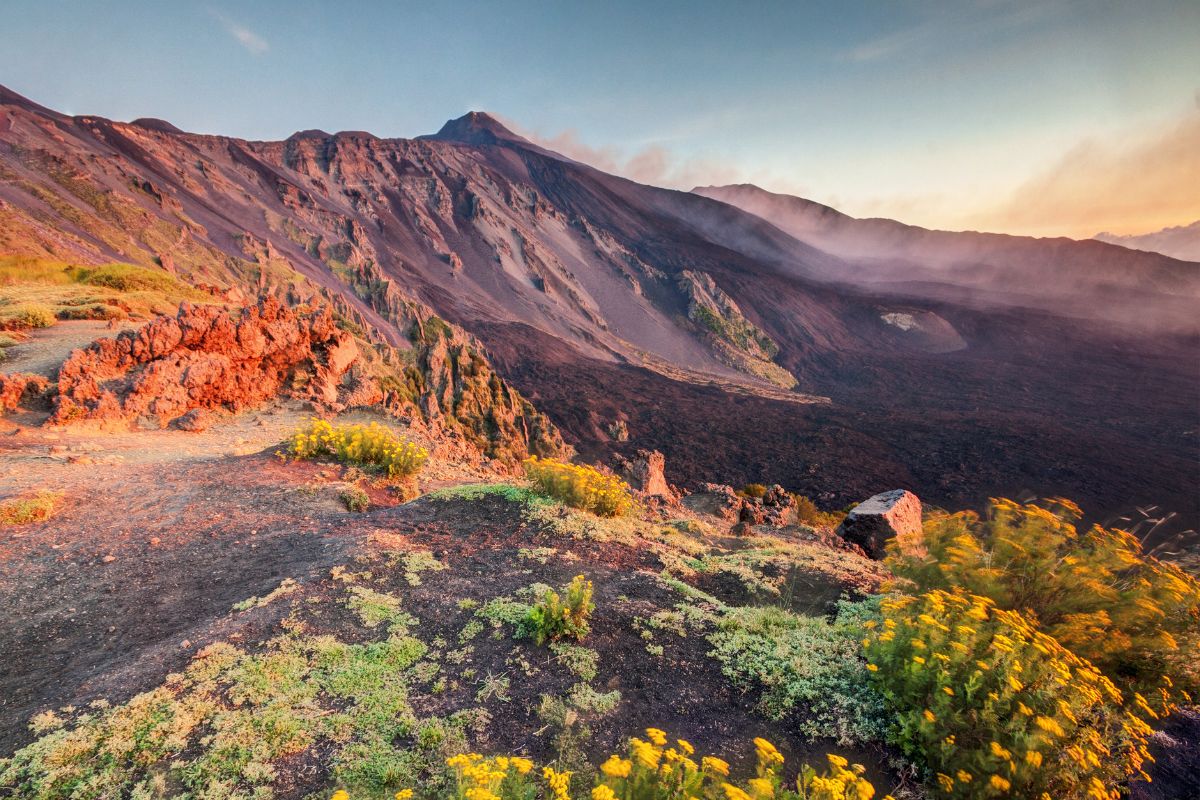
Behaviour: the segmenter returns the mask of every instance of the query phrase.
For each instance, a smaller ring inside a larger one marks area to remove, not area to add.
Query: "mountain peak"
[[[526,140],[511,131],[494,117],[485,112],[471,111],[458,118],[447,121],[436,134],[419,138],[456,142],[473,145],[495,144],[501,142],[525,142]]]

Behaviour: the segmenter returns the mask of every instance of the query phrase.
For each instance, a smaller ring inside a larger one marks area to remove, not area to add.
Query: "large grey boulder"
[[[881,559],[885,554],[885,544],[889,539],[896,538],[902,552],[906,555],[920,556],[926,554],[922,530],[922,506],[918,496],[906,490],[894,490],[875,495],[852,509],[838,528],[837,533],[846,541],[859,546],[872,558]]]

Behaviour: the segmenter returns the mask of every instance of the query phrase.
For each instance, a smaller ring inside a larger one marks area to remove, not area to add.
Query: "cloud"
[[[1087,140],[1078,143],[1047,169],[1024,182],[1009,197],[992,208],[975,214],[975,223],[993,229],[1041,235],[1067,235],[1087,238],[1101,231],[1119,234],[1137,233],[1200,220],[1200,116],[1200,112],[1191,110],[1155,131],[1147,131],[1119,142]]]
[[[210,15],[221,24],[228,34],[244,48],[253,55],[261,55],[267,52],[270,48],[269,44],[265,38],[235,21],[223,13],[215,9],[209,9]]]
[[[913,25],[888,32],[859,43],[840,54],[841,60],[852,62],[874,62],[927,51],[948,40],[976,40],[1023,30],[1042,21],[1049,15],[1065,13],[1069,4],[1063,0],[1042,0],[1038,2],[1012,3],[1001,0],[974,0],[974,2],[963,2],[949,9],[941,5],[930,6],[926,15]]]
[[[627,155],[617,147],[594,147],[584,143],[575,130],[567,130],[551,136],[544,136],[534,133],[522,133],[525,137],[539,145],[574,160],[587,164],[607,173],[618,175],[642,183],[670,188],[689,189],[697,185],[734,183],[741,179],[741,173],[733,167],[708,158],[678,158],[661,145],[650,145]]]

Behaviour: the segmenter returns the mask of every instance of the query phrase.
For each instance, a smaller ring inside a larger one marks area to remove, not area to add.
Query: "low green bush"
[[[564,638],[582,640],[590,630],[589,619],[594,609],[593,596],[593,583],[578,574],[563,590],[562,595],[552,589],[545,589],[530,608],[520,626],[521,633],[534,639],[538,645]]]
[[[369,497],[365,491],[358,487],[349,487],[341,492],[340,497],[343,504],[349,511],[359,513],[367,511],[370,505],[370,501]]]
[[[18,330],[37,329],[50,327],[57,321],[53,309],[43,304],[29,302],[31,303],[21,303],[0,309],[0,326],[12,330]]]
[[[811,739],[834,737],[842,746],[885,739],[889,717],[881,696],[872,688],[862,653],[863,620],[877,611],[877,600],[852,604],[845,602],[836,620],[804,616],[775,606],[731,608],[719,618],[715,632],[710,635],[714,655],[722,664],[723,672],[738,685],[762,691],[757,709],[770,719],[781,720],[801,709],[800,730]]]
[[[84,268],[76,271],[76,280],[80,283],[97,286],[102,286],[124,292],[135,291],[155,291],[167,293],[176,293],[186,291],[185,287],[171,274],[161,270],[157,270],[126,264],[113,263],[91,268]]]

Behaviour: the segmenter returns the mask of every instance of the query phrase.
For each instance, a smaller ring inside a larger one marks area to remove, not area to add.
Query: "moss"
[[[25,525],[45,521],[53,517],[62,501],[63,497],[60,493],[45,491],[40,491],[29,497],[22,497],[11,499],[0,504],[0,527]]]

